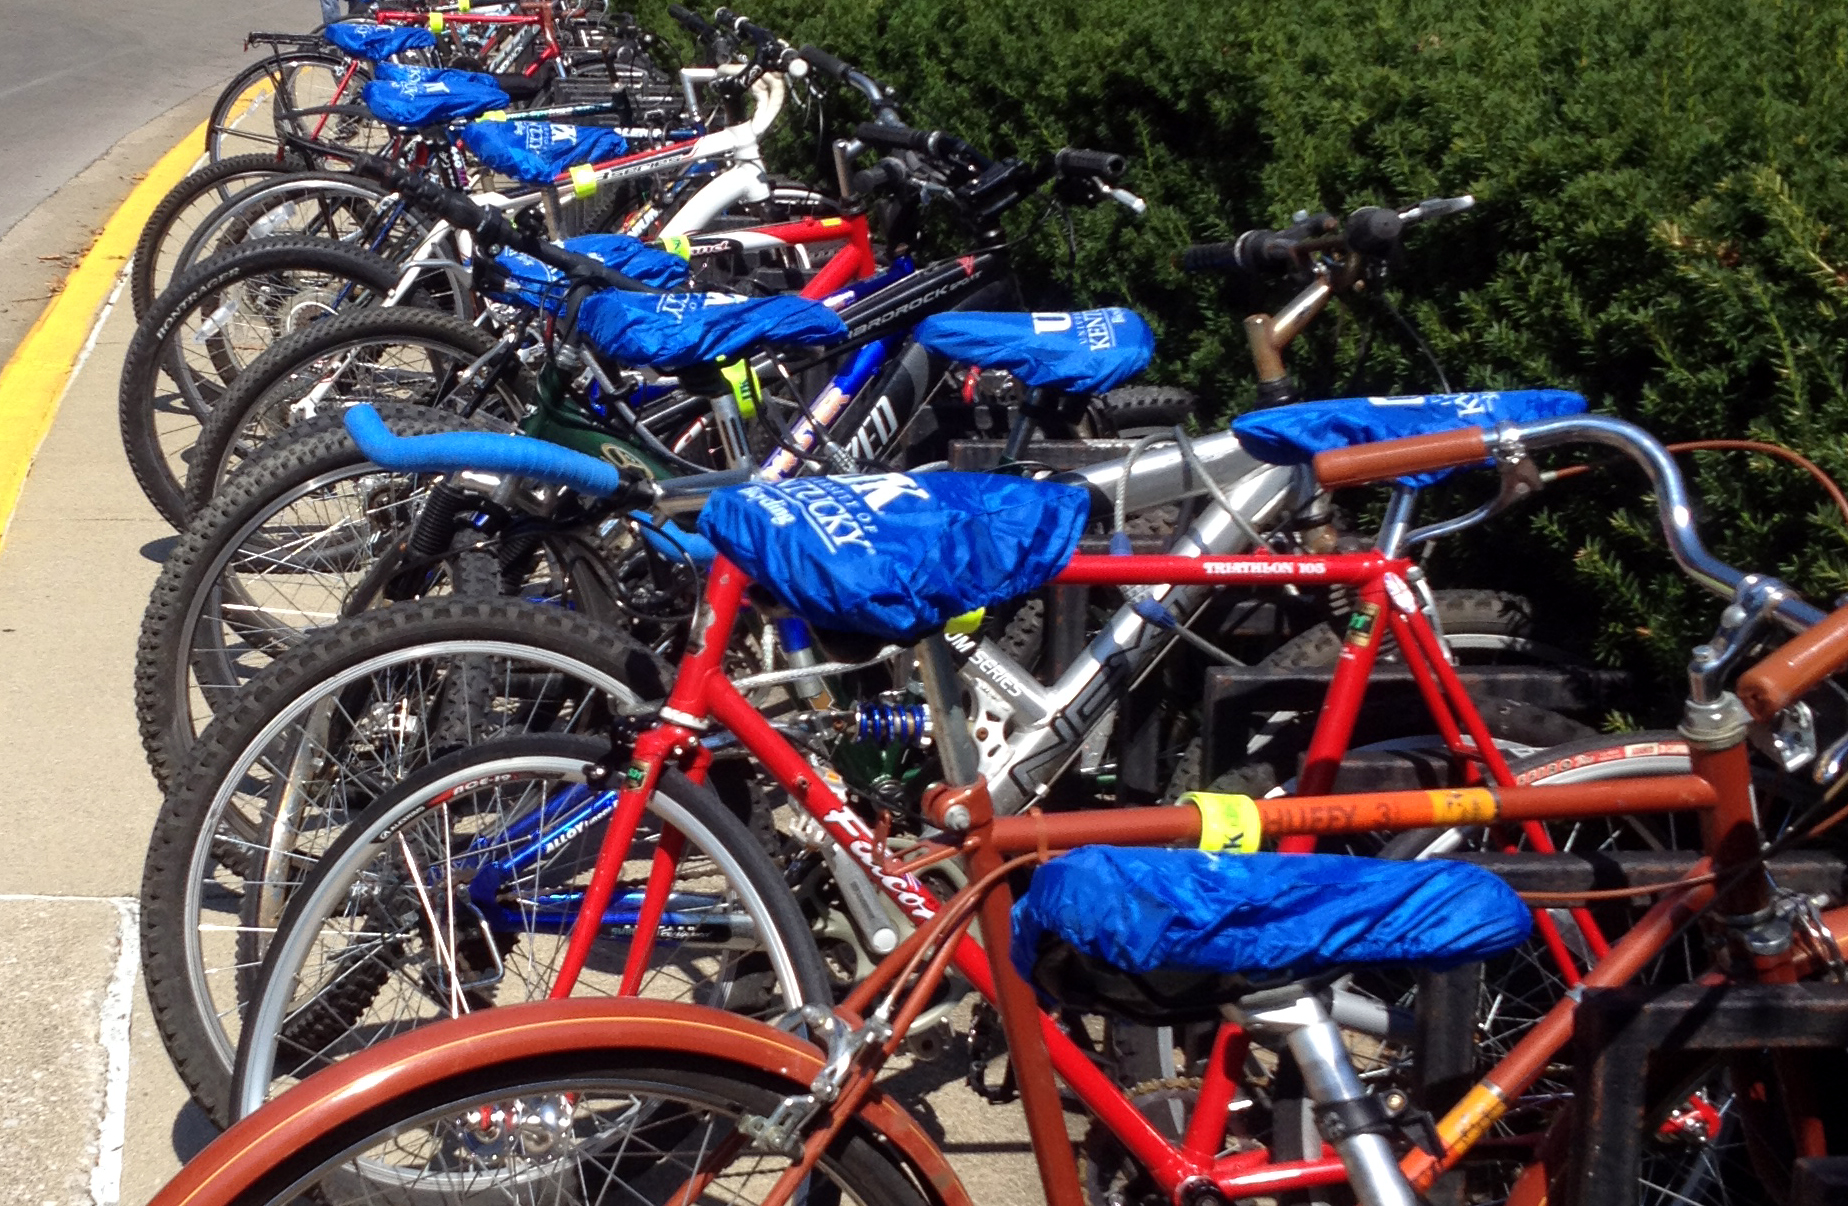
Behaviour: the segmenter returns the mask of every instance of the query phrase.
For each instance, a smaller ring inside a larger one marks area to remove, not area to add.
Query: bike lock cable
[[[1200,475],[1210,495],[1258,546],[1262,540],[1250,523],[1237,511],[1215,481],[1205,470],[1184,430],[1177,426],[1169,432],[1154,432],[1141,438],[1124,458],[1124,468],[1118,482],[1113,505],[1113,528],[1108,549],[1113,556],[1131,555],[1133,547],[1126,531],[1128,485],[1136,459],[1149,448],[1160,442],[1172,440],[1180,449],[1183,460],[1192,471]],[[1117,588],[1140,618],[1159,629],[1171,632],[1215,660],[1232,667],[1246,664],[1195,632],[1155,597],[1152,586],[1125,586]]]

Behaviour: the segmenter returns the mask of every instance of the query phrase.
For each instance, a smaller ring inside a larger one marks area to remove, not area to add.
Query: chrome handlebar
[[[1677,563],[1692,579],[1716,595],[1732,599],[1749,575],[1719,560],[1703,544],[1696,529],[1684,478],[1666,447],[1646,430],[1626,421],[1605,416],[1587,415],[1522,424],[1504,423],[1488,436],[1490,451],[1499,455],[1519,455],[1521,449],[1531,450],[1573,443],[1594,443],[1620,451],[1642,467],[1657,495],[1659,516],[1666,542]],[[1775,607],[1774,617],[1786,628],[1796,633],[1815,625],[1826,612],[1788,593]]]

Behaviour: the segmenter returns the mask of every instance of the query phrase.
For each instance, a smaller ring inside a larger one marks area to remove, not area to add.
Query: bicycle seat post
[[[978,754],[969,730],[969,719],[962,703],[961,686],[949,646],[942,632],[935,632],[919,641],[916,648],[927,707],[931,715],[945,782],[954,787],[972,786],[980,780]],[[967,821],[962,825],[950,825],[949,828],[967,828]]]
[[[1063,1206],[1084,1200],[1077,1169],[1034,991],[1013,967],[1009,954],[1013,897],[1004,876],[982,899],[980,910],[982,937],[1011,1063],[1049,1206]],[[987,840],[994,818],[948,642],[939,630],[916,643],[920,674],[945,781],[926,792],[922,809],[934,825],[964,836],[971,878],[981,879],[1000,869],[1006,858]]]

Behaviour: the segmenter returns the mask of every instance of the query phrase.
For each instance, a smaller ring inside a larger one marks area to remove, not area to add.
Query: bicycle
[[[556,1170],[589,1187],[638,1176],[645,1200],[693,1200],[742,1158],[726,1189],[753,1183],[771,1203],[788,1200],[820,1166],[857,1200],[966,1201],[940,1151],[872,1083],[952,963],[998,1004],[1049,1202],[1079,1200],[1054,1071],[1122,1142],[1165,1198],[1194,1186],[1230,1198],[1347,1181],[1365,1203],[1406,1203],[1467,1152],[1569,1041],[1577,1000],[1562,1000],[1499,1066],[1429,1130],[1364,1090],[1340,1045],[1322,993],[1343,959],[1231,957],[1134,961],[1109,945],[1127,922],[1084,925],[1064,917],[1037,880],[1015,912],[1007,878],[1060,852],[1101,842],[1253,850],[1261,834],[1318,834],[1683,810],[1710,811],[1706,855],[1688,878],[1638,889],[1662,898],[1584,979],[1589,990],[1622,984],[1681,927],[1703,917],[1735,955],[1715,984],[1814,973],[1839,965],[1848,910],[1776,904],[1750,799],[1744,740],[1750,722],[1772,723],[1805,692],[1848,665],[1848,608],[1826,618],[1773,581],[1724,567],[1704,551],[1688,520],[1672,461],[1646,433],[1617,420],[1580,417],[1434,433],[1318,455],[1316,473],[1328,485],[1473,465],[1489,457],[1519,463],[1530,451],[1587,438],[1633,455],[1662,490],[1662,522],[1672,550],[1699,583],[1733,600],[1712,642],[1695,653],[1686,723],[1694,773],[1569,789],[1485,788],[1291,800],[1195,797],[1180,807],[997,817],[977,769],[940,625],[955,604],[932,599],[911,614],[927,632],[916,649],[947,772],[925,806],[943,836],[898,855],[861,827],[874,875],[908,886],[916,874],[961,853],[976,877],[833,1011],[809,1010],[800,1019],[826,1046],[710,1010],[652,1002],[549,1002],[425,1028],[327,1072],[236,1127],[158,1202],[176,1201],[211,1184],[214,1201],[276,1200],[318,1181],[328,1191],[396,1178],[404,1187],[543,1185]],[[1049,996],[1144,1017],[1229,1009],[1192,1125],[1172,1138],[1136,1111],[1034,999],[1034,985]],[[806,761],[729,695],[716,661],[736,609],[714,606],[706,646],[685,663],[660,724],[605,761],[619,813],[637,814],[669,765],[701,766],[697,735],[707,715],[742,729],[796,799],[851,816]],[[1222,1154],[1240,1096],[1234,1078],[1254,1035],[1281,1039],[1299,1063],[1334,1155],[1278,1163],[1256,1149]],[[1740,679],[1738,696],[1720,688],[1765,625],[1779,621],[1801,634]],[[1103,558],[1061,557],[1068,546],[1037,554],[1025,577],[1104,573]],[[748,562],[782,547],[776,538],[738,526],[721,546]],[[421,1148],[461,1159],[438,1168],[380,1146],[419,1130]],[[1250,863],[1282,885],[1314,883],[1312,862]],[[1365,915],[1373,925],[1429,926],[1429,913],[1387,905]],[[593,889],[572,941],[586,947],[608,901]],[[1410,945],[1425,959],[1465,953],[1453,935]],[[625,1112],[606,1128],[596,1108],[616,1080]],[[1801,1155],[1821,1138],[1797,1114],[1786,1123]],[[1071,882],[1081,892],[1109,885],[1094,861]],[[722,567],[707,597],[722,606],[735,587]],[[1048,519],[1084,503],[1047,494],[1041,504]],[[1387,1137],[1422,1130],[1422,1141],[1400,1158]],[[811,598],[777,582],[783,600],[813,616]],[[623,1161],[631,1141],[647,1152],[646,1167]],[[1182,852],[1148,868],[1197,866]],[[1010,954],[1009,935],[1045,941]],[[1802,1101],[1793,1066],[1783,1065],[1784,1084]],[[693,1120],[671,1100],[716,1111]],[[1799,832],[1838,821],[1814,812]],[[660,906],[651,880],[640,916]],[[1221,905],[1250,898],[1228,883]],[[622,757],[634,758],[618,789],[613,780]],[[986,951],[968,934],[979,913]],[[1844,755],[1832,750],[1824,766],[1838,774]]]

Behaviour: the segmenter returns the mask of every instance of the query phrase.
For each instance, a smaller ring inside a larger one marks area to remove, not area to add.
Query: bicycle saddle
[[[549,184],[572,168],[620,157],[628,152],[627,140],[614,129],[536,121],[502,120],[478,120],[462,128],[461,137],[468,149],[490,169],[526,184]]]
[[[1231,425],[1243,448],[1261,461],[1288,465],[1308,463],[1320,452],[1362,444],[1471,427],[1493,428],[1504,420],[1517,423],[1579,414],[1589,409],[1586,400],[1577,393],[1560,390],[1519,390],[1391,397],[1363,397],[1302,402],[1239,415]],[[1445,470],[1398,479],[1405,485],[1419,487],[1435,484],[1454,471]]]
[[[956,311],[934,314],[918,324],[913,337],[927,350],[953,360],[986,368],[1007,370],[1028,386],[1074,393],[1107,392],[1144,370],[1153,355],[1154,339],[1148,324],[1135,312],[1117,307],[1077,312],[1027,313]]]
[[[700,515],[697,529],[718,550],[813,628],[909,642],[939,628],[956,616],[1030,592],[1054,576],[1070,560],[1089,515],[1089,495],[1074,486],[996,475],[944,472],[911,476],[895,473],[859,476],[802,478],[778,484],[756,483],[713,493]]]
[[[608,289],[587,298],[579,309],[578,330],[598,350],[627,366],[678,369],[734,357],[765,343],[824,344],[846,338],[846,326],[830,308],[793,294],[749,299],[726,294],[706,293],[639,294]]]
[[[348,22],[327,25],[322,32],[322,38],[349,56],[374,61],[387,59],[408,50],[433,48],[437,39],[428,29],[420,27],[393,27],[372,23]]]
[[[564,249],[591,257],[643,284],[669,289],[685,282],[689,272],[688,262],[675,254],[650,247],[631,236],[605,233],[572,237],[563,241]],[[565,296],[565,275],[522,252],[504,250],[496,255],[496,263],[508,273],[505,287],[488,292],[496,300],[525,303],[555,314],[563,312]]]
[[[1016,968],[1043,993],[1075,1008],[1113,1012],[1155,1024],[1213,1016],[1219,1005],[1266,987],[1352,964],[1447,966],[1484,959],[1517,946],[1531,932],[1531,912],[1504,882],[1487,870],[1465,863],[1444,861],[1395,862],[1349,856],[1211,853],[1195,850],[1094,847],[1083,847],[1040,868],[1013,910],[1011,955]]]
[[[510,104],[510,98],[491,75],[454,69],[407,66],[384,62],[378,65],[376,78],[363,85],[362,100],[377,119],[398,127],[419,128],[438,123],[473,117]]]

